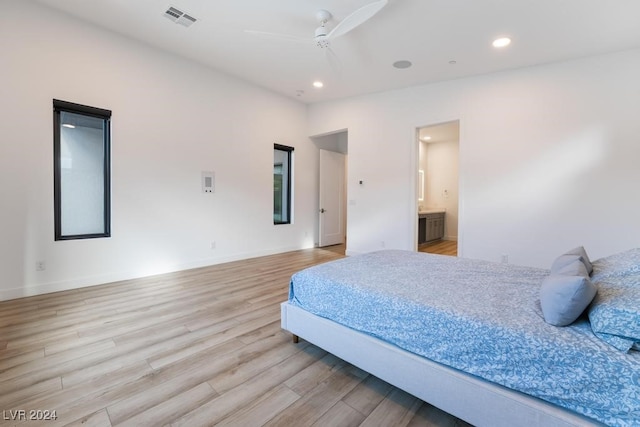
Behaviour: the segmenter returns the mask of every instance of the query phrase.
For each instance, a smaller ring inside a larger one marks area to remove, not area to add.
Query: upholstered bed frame
[[[295,339],[300,337],[387,382],[447,412],[476,426],[506,427],[523,426],[529,427],[582,426],[598,426],[602,424],[544,401],[481,379],[408,352],[388,343],[313,314],[284,301],[281,305],[281,327],[292,333]]]

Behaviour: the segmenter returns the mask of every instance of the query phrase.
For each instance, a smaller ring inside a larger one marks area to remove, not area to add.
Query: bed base
[[[281,306],[281,327],[294,335],[294,342],[300,337],[375,376],[447,412],[476,426],[505,427],[523,426],[532,427],[603,426],[598,422],[541,400],[445,366],[403,350],[388,343],[310,313],[285,301]]]

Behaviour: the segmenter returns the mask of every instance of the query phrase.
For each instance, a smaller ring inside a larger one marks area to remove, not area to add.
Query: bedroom
[[[0,147],[2,242],[0,246],[1,300],[137,277],[312,247],[316,231],[317,154],[307,136],[349,129],[349,194],[357,203],[348,209],[348,250],[355,254],[378,249],[382,240],[388,248],[411,249],[414,239],[413,139],[416,127],[460,119],[460,255],[496,261],[506,252],[511,263],[543,267],[549,265],[554,255],[580,243],[596,258],[638,246],[640,203],[634,192],[640,182],[639,154],[640,60],[638,45],[590,57],[315,104],[306,105],[80,21],[33,2],[8,1],[2,4],[12,12],[1,17],[0,34],[6,43],[2,60],[2,117],[3,141]],[[113,239],[65,243],[53,242],[51,135],[51,101],[53,97],[114,110],[112,178],[113,200]],[[296,169],[312,172],[296,175],[295,224],[274,228],[269,215],[271,208],[270,160],[274,141],[296,147]],[[216,171],[216,194],[208,199],[200,193],[199,177],[202,170]],[[40,259],[47,263],[44,272],[33,268]],[[393,173],[379,174],[393,164]],[[363,188],[354,179],[365,180]]]

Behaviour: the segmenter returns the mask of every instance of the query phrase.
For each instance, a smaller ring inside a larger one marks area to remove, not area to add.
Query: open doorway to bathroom
[[[458,252],[458,217],[459,199],[458,195],[459,167],[459,120],[422,127],[417,129],[418,158],[417,183],[417,247],[419,251],[457,256]]]

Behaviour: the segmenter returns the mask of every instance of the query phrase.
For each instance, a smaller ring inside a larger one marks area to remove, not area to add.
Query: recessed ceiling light
[[[454,65],[457,64],[457,61],[455,60],[451,60],[448,62],[450,65]]]
[[[501,37],[503,38],[499,38],[493,41],[492,45],[497,48],[500,48],[508,46],[511,42],[511,39],[507,37]]]
[[[319,81],[314,81],[313,84],[314,87],[318,88],[322,88],[324,86],[323,82]]]
[[[420,138],[423,141],[428,141],[432,139],[432,137],[427,135],[424,136]]]
[[[412,64],[410,61],[406,60],[400,60],[393,63],[393,67],[400,69],[404,69],[408,68],[412,66]]]
[[[74,125],[65,123],[66,124],[62,124],[62,126],[68,128],[72,129],[76,127]]]

